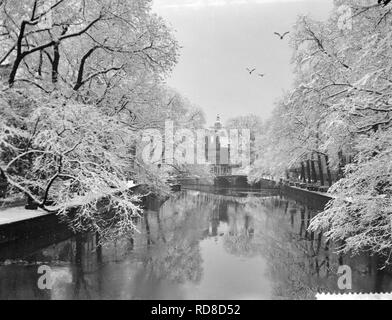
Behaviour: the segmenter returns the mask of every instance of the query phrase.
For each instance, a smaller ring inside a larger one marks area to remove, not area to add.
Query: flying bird
[[[282,41],[286,35],[290,33],[289,31],[288,31],[283,34],[283,35],[277,32],[274,32],[274,34],[278,36],[278,38],[279,36]]]
[[[251,69],[247,68],[246,69],[250,75],[257,69],[255,68]]]
[[[262,79],[265,75],[266,74],[259,73],[258,76],[260,76]]]

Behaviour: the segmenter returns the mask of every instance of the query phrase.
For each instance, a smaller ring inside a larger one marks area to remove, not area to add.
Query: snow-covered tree
[[[134,218],[139,215],[140,209],[138,205],[139,197],[130,189],[134,183],[129,180],[128,171],[131,160],[127,150],[136,136],[116,119],[103,114],[96,107],[60,98],[21,93],[15,90],[2,90],[0,94],[0,169],[8,181],[10,194],[25,193],[44,210],[57,213],[73,222],[72,226],[79,230],[90,229],[104,232],[108,223],[120,232],[128,232],[134,229]],[[76,211],[69,210],[78,207]]]
[[[165,193],[169,191],[167,183],[170,174],[154,165],[143,163],[137,153],[143,130],[155,128],[163,131],[165,120],[169,119],[180,125],[193,128],[203,122],[203,114],[173,90],[166,87],[163,80],[177,62],[178,44],[162,18],[151,12],[151,0],[120,1],[104,0],[38,0],[16,1],[0,0],[0,83],[0,167],[9,184],[9,195],[25,194],[45,210],[56,212],[71,219],[76,229],[91,228],[105,234],[109,225],[120,234],[134,229],[134,219],[141,212],[138,206],[139,196],[130,190],[131,181],[143,185],[150,191]],[[81,207],[73,216],[69,214],[69,207]]]
[[[53,86],[77,95],[81,90],[91,98],[101,98],[97,92],[101,91],[106,94],[124,77],[135,80],[147,72],[152,72],[158,76],[170,71],[176,61],[177,45],[170,32],[161,18],[151,12],[151,2],[147,0],[126,1],[92,0],[47,0],[43,1],[33,0],[18,2],[5,0],[1,2],[0,19],[2,23],[0,64],[10,63],[9,84],[13,85],[18,82],[26,82],[49,91],[53,90],[44,82],[51,82]]]
[[[391,34],[391,4],[374,1],[337,0],[333,11],[327,22],[316,21],[306,16],[299,17],[290,41],[294,51],[293,60],[296,76],[294,89],[285,96],[278,105],[271,119],[264,149],[273,152],[264,158],[260,154],[261,164],[256,169],[256,175],[269,168],[276,171],[284,170],[310,154],[324,157],[331,166],[342,170],[343,178],[330,189],[334,197],[326,211],[315,218],[311,229],[324,228],[331,240],[343,240],[342,250],[347,251],[369,250],[373,252],[389,254],[392,247],[392,234],[391,227],[392,203],[390,190],[391,174],[390,170],[391,166],[390,142],[392,122]],[[342,26],[341,5],[350,9],[349,24]],[[347,164],[343,155],[350,155],[351,163]],[[275,166],[272,162],[278,159],[282,159]]]

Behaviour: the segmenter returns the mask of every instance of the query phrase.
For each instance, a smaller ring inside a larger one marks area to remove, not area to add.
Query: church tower
[[[218,113],[216,121],[214,125],[214,129],[217,131],[222,129],[223,126],[220,119],[220,115]]]

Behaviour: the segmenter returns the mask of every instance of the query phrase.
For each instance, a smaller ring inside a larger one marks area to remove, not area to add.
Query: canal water
[[[358,292],[392,291],[392,274],[385,270],[380,270],[380,264],[377,258],[368,256],[340,256],[335,254],[332,246],[325,242],[321,234],[308,233],[307,228],[310,220],[322,207],[325,203],[313,204],[300,202],[293,197],[269,190],[258,192],[237,192],[233,191],[211,192],[194,191],[188,190],[176,194],[163,204],[150,202],[143,219],[138,222],[138,233],[123,239],[99,246],[94,234],[75,235],[62,231],[6,248],[0,248],[0,299],[314,299],[317,292],[341,292],[338,287],[338,265],[348,265],[352,271],[352,290]],[[40,289],[38,283],[42,274],[38,274],[38,267],[44,265],[51,269],[51,289]]]

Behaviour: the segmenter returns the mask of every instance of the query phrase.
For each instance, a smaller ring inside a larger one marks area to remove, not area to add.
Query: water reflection
[[[228,191],[224,195],[194,191],[188,191],[177,194],[160,207],[152,203],[142,220],[138,222],[139,233],[132,235],[125,239],[101,246],[97,236],[90,234],[78,235],[36,251],[20,250],[24,254],[16,259],[13,255],[11,260],[3,259],[0,269],[0,299],[313,299],[317,291],[337,291],[337,269],[340,264],[347,264],[353,268],[353,290],[362,292],[379,291],[391,291],[392,285],[391,275],[387,270],[380,271],[377,259],[366,256],[346,257],[333,254],[333,246],[325,242],[321,234],[315,234],[307,231],[310,220],[318,209],[295,200],[269,191],[261,193],[236,193]],[[38,277],[37,270],[40,264],[49,265],[52,269],[53,290],[39,290],[37,284]]]

